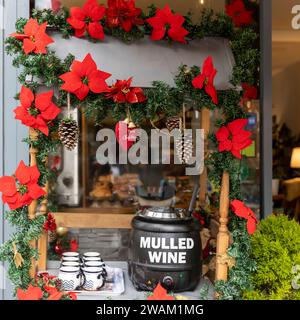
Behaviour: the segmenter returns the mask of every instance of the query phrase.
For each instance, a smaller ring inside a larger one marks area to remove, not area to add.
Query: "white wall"
[[[15,22],[20,17],[28,17],[29,13],[29,0],[10,0],[8,1],[0,0],[0,7],[3,6],[3,12],[1,12],[0,23],[3,24],[3,29],[0,28],[0,57],[1,61],[0,66],[0,151],[0,176],[5,175],[11,175],[15,170],[20,160],[28,161],[29,155],[27,145],[21,141],[28,135],[28,128],[24,126],[18,121],[15,120],[13,110],[17,106],[14,96],[20,91],[20,87],[17,81],[18,71],[12,65],[12,57],[4,54],[4,40],[7,36],[15,31]],[[7,240],[14,230],[4,218],[4,213],[7,207],[3,206],[2,200],[0,203],[0,243]],[[2,271],[3,264],[0,262],[0,277],[4,277],[5,289],[0,288],[0,299],[12,299],[12,288],[10,282],[6,276]]]

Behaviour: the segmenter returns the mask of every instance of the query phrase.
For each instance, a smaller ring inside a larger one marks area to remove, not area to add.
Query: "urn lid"
[[[175,220],[185,220],[189,217],[186,216],[186,210],[178,208],[164,207],[151,207],[137,213],[137,215],[141,217],[154,219]]]

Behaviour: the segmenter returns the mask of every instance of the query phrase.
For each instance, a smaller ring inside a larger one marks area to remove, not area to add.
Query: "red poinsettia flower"
[[[38,94],[35,97],[31,90],[23,86],[22,86],[20,95],[19,100],[20,98],[21,105],[14,109],[15,115],[15,119],[21,120],[24,125],[37,129],[43,133],[48,136],[49,133],[48,122],[55,119],[61,111],[52,101],[53,96],[54,92],[52,91],[47,92]]]
[[[68,292],[68,294],[71,300],[77,300],[77,294],[74,292]]]
[[[17,289],[17,294],[18,300],[41,300],[43,296],[43,291],[38,287],[34,287],[36,286],[29,285],[28,289],[27,290],[23,290],[20,288]]]
[[[48,213],[47,218],[47,219],[44,224],[43,229],[46,231],[54,232],[55,231],[57,227],[55,219],[53,215],[54,214]]]
[[[61,300],[62,297],[64,293],[62,292],[57,291],[53,293],[46,299],[49,300]]]
[[[80,37],[84,36],[87,31],[92,38],[101,40],[105,37],[103,29],[100,20],[104,17],[106,8],[104,6],[98,4],[97,0],[87,0],[81,9],[81,7],[71,7],[70,12],[70,17],[66,20],[72,27],[75,31],[75,36],[80,38]]]
[[[38,170],[37,166],[28,167],[21,161],[13,177],[9,176],[4,176],[0,178],[0,192],[2,192],[2,198],[3,202],[8,204],[11,210],[14,210],[30,204],[32,200],[36,200],[45,195],[45,191],[38,185],[38,181],[40,174]]]
[[[242,83],[242,87],[244,91],[242,101],[245,102],[252,100],[256,100],[258,95],[258,91],[256,86],[252,86],[246,83]]]
[[[143,25],[144,23],[143,19],[139,18],[142,13],[141,9],[135,7],[135,0],[108,0],[108,7],[106,11],[106,23],[109,28],[113,28],[120,27],[127,32],[130,32],[134,26]]]
[[[77,252],[78,248],[78,244],[76,240],[77,239],[74,239],[70,241],[70,251],[73,252]]]
[[[44,285],[43,287],[46,292],[50,295],[54,294],[59,291],[58,290],[55,286],[54,286]]]
[[[253,211],[242,202],[243,201],[237,200],[235,200],[231,202],[231,206],[232,210],[238,217],[243,218],[247,220],[247,230],[250,235],[252,235],[256,230],[257,222],[258,222],[256,217]]]
[[[57,12],[62,8],[62,4],[60,0],[51,0],[51,3],[52,11]]]
[[[38,54],[46,54],[47,52],[46,48],[49,44],[54,42],[54,40],[46,34],[47,21],[43,24],[39,25],[37,20],[30,18],[24,28],[24,34],[13,33],[10,36],[23,41],[23,49],[26,55],[32,52]]]
[[[105,95],[107,98],[111,98],[113,99],[115,103],[131,103],[131,104],[144,102],[147,99],[143,92],[142,88],[138,87],[131,87],[132,79],[132,77],[127,80],[117,80],[115,84],[109,89],[109,93]]]
[[[201,74],[194,78],[192,82],[193,86],[198,89],[202,89],[204,87],[206,93],[211,97],[214,104],[218,104],[217,91],[215,87],[214,86],[214,79],[217,73],[217,71],[213,65],[213,61],[211,56],[210,56],[208,57],[207,57],[203,64]]]
[[[233,0],[230,4],[226,5],[226,14],[230,17],[231,17],[236,27],[240,27],[244,25],[248,25],[252,23],[253,19],[252,14],[253,16],[253,12],[246,9],[243,0]]]
[[[94,93],[99,93],[108,92],[109,88],[105,81],[107,79],[111,76],[111,74],[98,70],[95,62],[89,53],[82,62],[75,60],[71,67],[71,72],[67,72],[59,77],[66,82],[60,87],[64,90],[76,95],[79,100],[83,100],[88,94],[90,90]]]
[[[248,121],[247,119],[239,119],[230,123],[226,126],[221,127],[216,133],[216,137],[219,143],[219,152],[227,151],[232,153],[237,158],[241,159],[241,151],[243,150],[252,144],[252,140],[250,138],[251,132],[242,129],[247,125]]]
[[[173,14],[169,6],[170,5],[166,5],[164,9],[157,9],[156,14],[154,17],[149,18],[146,20],[153,28],[151,35],[151,40],[160,40],[164,38],[166,34],[174,41],[186,43],[185,37],[190,33],[183,27],[185,20],[185,18],[178,14]]]
[[[167,294],[167,290],[162,287],[160,283],[158,283],[158,284],[154,290],[153,291],[153,295],[147,297],[147,300],[174,300],[176,299],[172,296],[170,296]]]
[[[56,276],[52,276],[47,272],[40,272],[36,277],[35,282],[36,280],[36,284],[39,280],[40,279],[42,279],[43,283],[47,286],[50,280],[58,279],[57,278]]]

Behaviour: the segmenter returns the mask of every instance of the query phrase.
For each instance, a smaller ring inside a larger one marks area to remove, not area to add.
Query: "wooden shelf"
[[[131,229],[131,221],[134,216],[134,213],[128,214],[113,212],[113,210],[109,211],[100,213],[98,212],[84,211],[86,212],[60,212],[54,213],[55,220],[58,226],[63,226],[69,228],[100,228],[123,229]]]
[[[93,213],[102,214],[108,214],[112,213],[119,214],[134,214],[136,211],[135,207],[128,207],[114,206],[108,207],[101,207],[97,208],[91,207],[86,208],[82,207],[68,208],[63,208],[61,209],[61,213],[68,213],[66,214],[73,213],[80,213],[89,214]]]

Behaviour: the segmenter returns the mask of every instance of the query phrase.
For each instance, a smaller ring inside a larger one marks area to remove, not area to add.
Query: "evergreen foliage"
[[[260,223],[257,231],[251,240],[253,256],[257,264],[257,270],[251,275],[252,288],[244,293],[244,299],[273,300],[300,300],[300,290],[293,289],[292,282],[300,273],[300,225],[294,220],[289,220],[288,216],[282,215],[277,216],[273,215]],[[298,281],[297,285],[300,285],[300,281]]]

